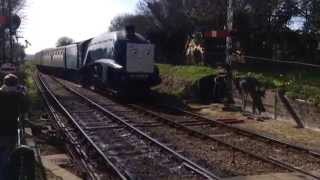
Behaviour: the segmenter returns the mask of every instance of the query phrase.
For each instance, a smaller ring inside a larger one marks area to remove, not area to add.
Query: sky
[[[300,17],[292,17],[289,23],[289,28],[291,28],[293,30],[302,30],[305,22],[306,20],[304,18]]]
[[[120,14],[127,13],[134,13],[138,0],[27,0],[27,4],[23,13],[25,17],[21,27],[21,34],[24,38],[32,44],[25,50],[29,54],[33,54],[45,48],[54,47],[58,39],[63,36],[66,36],[78,41],[84,40],[98,35],[107,31],[112,18]]]

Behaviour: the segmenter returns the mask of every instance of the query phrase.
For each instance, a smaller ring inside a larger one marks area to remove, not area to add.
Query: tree
[[[138,12],[143,15],[149,17],[152,21],[154,25],[155,29],[150,36],[152,41],[156,43],[158,50],[162,53],[158,53],[164,55],[166,59],[175,60],[170,62],[174,63],[180,62],[183,57],[185,44],[189,33],[192,32],[192,23],[190,19],[186,14],[183,4],[183,0],[174,0],[176,1],[168,0],[140,0]]]
[[[299,34],[290,29],[289,25],[293,17],[302,16],[306,17],[307,21],[306,26],[309,32],[320,34],[320,0],[265,0],[261,1],[253,0],[234,0],[234,29],[238,32],[235,39],[241,43],[241,47],[257,56],[271,56],[275,45],[284,47],[283,51],[290,51],[287,48],[290,36],[299,36]],[[224,30],[226,25],[227,5],[227,1],[223,0],[140,0],[138,6],[138,13],[148,17],[152,20],[156,30],[153,34],[153,39],[157,46],[161,48],[167,59],[170,59],[172,63],[179,61],[179,56],[183,58],[185,44],[188,38],[192,33],[200,31],[219,30]]]
[[[109,31],[116,31],[123,30],[126,26],[131,25],[132,25],[135,27],[136,31],[137,32],[146,36],[148,33],[152,31],[156,28],[154,23],[153,22],[151,17],[145,15],[139,14],[123,14],[115,17],[111,22],[109,29]]]
[[[16,13],[20,11],[24,8],[26,4],[26,0],[11,0],[14,13]]]
[[[22,48],[20,44],[19,45],[15,38],[10,38],[13,36],[17,36],[16,28],[15,30],[14,28],[11,37],[8,33],[9,24],[7,21],[7,24],[4,24],[0,26],[0,40],[1,38],[0,45],[0,63],[9,59],[16,60],[17,58],[19,59],[23,59],[24,55],[24,48]],[[15,15],[19,14],[20,18],[22,17],[22,19],[25,18],[25,17],[21,11],[25,6],[26,0],[1,0],[0,3],[0,15],[9,17],[11,15],[18,17]],[[9,50],[8,44],[12,43],[12,50]],[[11,4],[11,8],[10,10],[10,6]]]
[[[302,16],[305,18],[304,30],[305,32],[314,33],[320,35],[320,0],[300,0],[301,2],[301,11],[304,12]]]
[[[56,48],[57,47],[63,46],[71,44],[75,42],[72,38],[66,37],[65,36],[60,38],[59,38],[56,44]]]
[[[15,44],[15,46],[13,56],[14,56],[13,59],[19,61],[23,61],[26,55],[25,52],[24,48],[26,48],[22,45],[20,44]]]

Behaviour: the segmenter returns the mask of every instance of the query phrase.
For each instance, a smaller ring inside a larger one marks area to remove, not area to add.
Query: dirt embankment
[[[201,94],[205,94],[199,92],[202,91],[209,91],[213,88],[207,87],[213,84],[208,82],[204,89],[203,86],[201,91],[201,87],[199,85],[200,80],[208,81],[205,79],[213,79],[208,77],[214,76],[218,72],[216,70],[208,67],[194,66],[175,66],[164,64],[157,64],[160,70],[160,74],[162,79],[162,83],[154,88],[154,90],[158,95],[156,96],[160,102],[182,105],[184,100],[199,99]]]
[[[193,93],[192,90],[194,86],[194,82],[189,80],[186,80],[181,78],[168,75],[161,75],[162,83],[154,89],[157,91],[164,94],[168,94],[176,96],[180,98],[184,98],[191,97]]]

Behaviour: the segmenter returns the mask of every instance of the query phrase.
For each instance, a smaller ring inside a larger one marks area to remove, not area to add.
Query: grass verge
[[[301,71],[297,72],[295,71],[284,74],[277,74],[269,72],[265,72],[243,71],[238,71],[237,76],[252,76],[257,78],[266,88],[271,89],[282,89],[286,91],[286,95],[294,99],[302,99],[308,102],[318,106],[320,105],[320,72],[315,72]]]
[[[267,70],[263,71],[256,71],[253,69],[247,69],[243,70],[236,70],[234,75],[240,77],[249,76],[257,78],[267,89],[282,89],[286,91],[286,95],[294,99],[302,99],[315,105],[320,106],[320,72],[314,71],[295,71],[289,72],[285,74],[277,74]],[[180,98],[186,97],[190,92],[195,85],[198,80],[204,77],[211,75],[216,75],[218,72],[218,70],[213,68],[202,66],[175,66],[167,64],[158,64],[163,83],[155,88],[158,92],[166,94]]]
[[[20,67],[20,77],[22,81],[23,84],[28,88],[28,92],[27,96],[29,101],[30,109],[31,114],[33,114],[35,112],[37,112],[42,109],[42,101],[40,95],[36,86],[33,79],[33,76],[36,70],[36,68],[32,63],[27,61],[22,65]]]
[[[175,66],[167,64],[158,64],[159,69],[162,80],[161,84],[155,88],[159,93],[164,94],[168,96],[174,96],[178,98],[184,98],[190,95],[196,85],[197,81],[207,76],[217,74],[218,72],[217,70],[209,67],[199,66]]]

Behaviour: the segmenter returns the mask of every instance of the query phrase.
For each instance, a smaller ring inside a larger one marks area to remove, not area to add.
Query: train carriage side
[[[37,66],[40,71],[44,72],[48,72],[50,68],[49,67],[51,60],[51,49],[46,49],[41,51],[40,51],[37,56]]]
[[[40,65],[41,52],[42,51],[38,52],[34,55],[32,62],[38,69]]]
[[[37,53],[36,56],[37,60],[36,61],[37,67],[38,67],[40,71],[47,73],[56,75],[61,77],[64,75],[65,65],[65,49],[64,47],[60,47],[58,48],[53,48],[44,50]]]
[[[71,80],[75,81],[78,80],[78,75],[79,77],[78,71],[80,67],[79,58],[79,44],[72,44],[65,47],[65,75],[64,73],[65,78]]]
[[[52,53],[52,58],[50,62],[50,66],[51,72],[49,73],[52,73],[60,77],[65,77],[66,68],[65,53],[66,48],[64,47],[61,47],[54,49],[50,52]]]
[[[79,71],[82,66],[83,57],[87,49],[88,44],[90,41],[90,39],[81,42],[55,48],[51,48],[43,50],[37,53],[36,53],[34,62],[37,66],[40,71],[62,77],[63,78],[76,81],[79,80]]]

